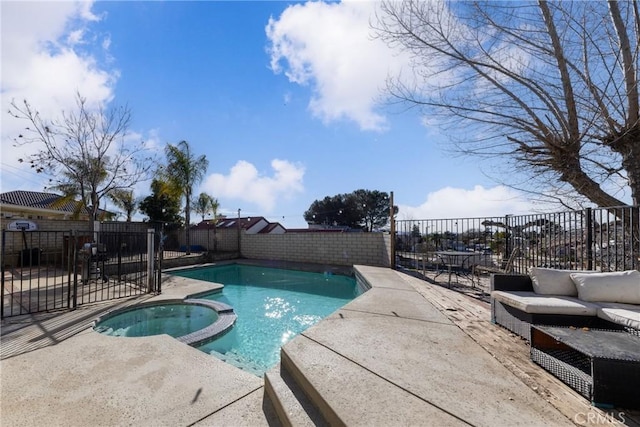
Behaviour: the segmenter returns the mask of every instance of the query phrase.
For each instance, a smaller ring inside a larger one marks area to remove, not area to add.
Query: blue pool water
[[[121,311],[100,320],[95,330],[106,335],[130,337],[138,337],[165,334],[177,338],[205,328],[215,322],[219,314],[211,308],[197,305],[170,303],[156,303]]]
[[[198,348],[231,364],[260,375],[279,362],[280,354],[280,347],[297,335],[338,309],[356,297],[359,293],[355,279],[346,276],[258,267],[243,265],[231,265],[227,266],[192,269],[173,273],[179,276],[225,284],[222,291],[198,297],[215,300],[231,305],[238,317],[235,326],[223,336]]]

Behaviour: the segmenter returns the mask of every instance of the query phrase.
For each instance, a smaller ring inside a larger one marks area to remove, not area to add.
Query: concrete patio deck
[[[389,269],[361,266],[356,268],[373,288],[285,345],[282,350],[282,364],[266,374],[265,381],[164,335],[131,339],[105,336],[91,330],[91,322],[111,309],[152,299],[184,297],[210,288],[212,284],[174,277],[164,283],[162,295],[84,307],[75,311],[3,320],[2,340],[0,425],[5,426],[100,426],[104,425],[239,426],[281,425],[281,417],[295,425],[328,423],[332,425],[470,425],[485,426],[594,424],[622,425],[626,419],[603,413],[568,391],[577,403],[568,410],[537,391],[463,328],[454,316],[463,314],[456,308],[456,300],[467,296]],[[316,408],[308,409],[298,394],[301,389]],[[476,324],[481,328],[495,328],[486,318]]]

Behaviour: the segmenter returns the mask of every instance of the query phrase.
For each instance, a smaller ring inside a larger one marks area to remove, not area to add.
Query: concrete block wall
[[[389,233],[314,233],[306,232],[302,233],[288,232],[281,235],[258,234],[254,235],[243,234],[241,240],[241,253],[244,258],[276,260],[336,265],[349,265],[360,264],[387,267],[391,267],[390,254],[390,245],[391,241]]]
[[[215,238],[217,241],[217,251],[228,252],[237,251],[238,247],[238,229],[216,229]],[[191,245],[200,245],[212,251],[214,247],[214,234],[213,230],[192,230],[190,238]],[[185,245],[185,237],[184,230],[181,230],[179,234],[179,239],[180,245]]]
[[[37,231],[33,232],[26,231],[24,237],[22,232],[18,231],[5,231],[9,223],[20,219],[14,218],[7,219],[3,218],[0,221],[0,229],[3,230],[4,248],[6,254],[11,254],[20,251],[24,249],[24,241],[26,237],[28,247],[37,247],[44,251],[62,251],[64,236],[69,234],[73,229],[79,234],[89,233],[90,229],[89,221],[56,220],[48,219],[29,219],[38,226]],[[40,231],[45,233],[37,233]]]
[[[388,233],[351,233],[289,232],[282,234],[248,234],[241,232],[241,256],[245,258],[350,266],[356,264],[390,267],[390,248],[391,240]],[[52,220],[31,220],[38,225],[38,231],[55,232],[57,233],[42,233],[37,241],[31,241],[27,232],[28,247],[38,247],[44,251],[64,254],[64,239],[72,229],[79,235],[90,233],[90,224],[86,221]],[[216,234],[218,252],[238,252],[238,229],[217,229]],[[25,248],[21,232],[4,232],[6,254],[14,254]],[[192,232],[191,243],[213,249],[213,231],[200,230]],[[148,224],[131,222],[131,227],[147,230]],[[9,221],[2,218],[0,225],[4,231]],[[180,242],[184,245],[184,232],[178,232]]]

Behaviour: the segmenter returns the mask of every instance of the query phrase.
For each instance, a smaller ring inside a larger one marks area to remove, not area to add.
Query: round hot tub
[[[199,345],[220,336],[229,330],[235,322],[236,316],[230,306],[214,301],[195,299],[187,299],[185,300],[169,300],[145,303],[111,312],[97,319],[94,326],[94,330],[105,335],[127,337],[142,337],[155,335],[166,334],[190,345]]]

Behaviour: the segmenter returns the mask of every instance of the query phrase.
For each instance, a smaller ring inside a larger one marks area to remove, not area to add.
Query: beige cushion
[[[532,267],[529,271],[534,291],[539,294],[548,295],[554,295],[577,296],[578,294],[576,287],[569,274],[578,272],[575,270],[566,270],[537,267]],[[581,273],[589,274],[592,271],[581,271]]]
[[[576,298],[565,296],[541,295],[534,292],[522,291],[493,291],[491,294],[492,298],[502,303],[531,314],[553,314],[576,315],[595,316],[599,307],[597,304],[582,301]]]
[[[638,330],[640,330],[640,306],[636,305],[619,303],[599,303],[600,308],[598,308],[597,313],[598,317],[612,322]]]
[[[580,272],[575,272],[571,273],[571,277],[577,288],[579,299],[584,301],[603,302],[613,302],[633,304],[640,304],[640,272],[636,270],[631,270],[620,272],[611,272],[584,274]]]

